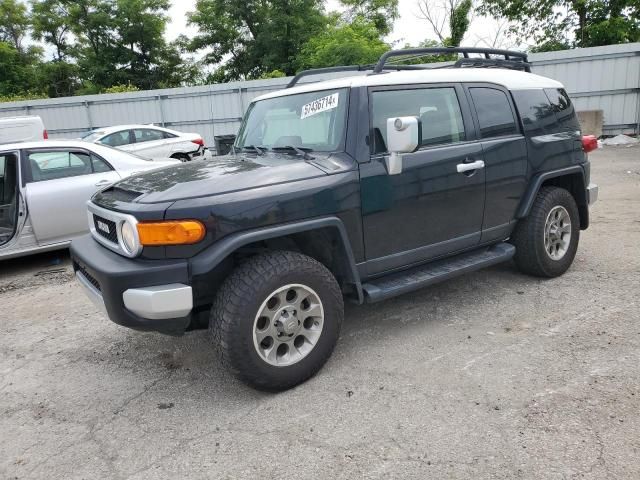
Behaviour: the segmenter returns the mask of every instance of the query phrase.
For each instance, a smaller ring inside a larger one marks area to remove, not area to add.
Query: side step
[[[495,245],[464,253],[448,258],[415,267],[366,282],[362,285],[365,295],[365,303],[372,303],[409,292],[470,272],[509,260],[515,255],[515,247],[507,243],[501,243]]]

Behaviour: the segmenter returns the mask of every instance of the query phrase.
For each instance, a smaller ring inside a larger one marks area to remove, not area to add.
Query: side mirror
[[[417,117],[410,116],[410,117],[387,118],[387,148],[389,152],[389,156],[385,158],[388,172],[391,176],[402,172],[402,154],[414,152],[417,148],[419,144],[420,128],[420,123]]]

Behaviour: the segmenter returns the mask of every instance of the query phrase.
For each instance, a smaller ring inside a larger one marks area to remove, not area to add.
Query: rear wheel
[[[177,159],[184,163],[187,162],[191,161],[191,159],[189,156],[189,155],[182,153],[175,153],[177,154],[173,154],[172,157],[173,158]]]
[[[571,265],[577,252],[580,230],[579,212],[573,196],[566,190],[558,187],[542,187],[538,193],[529,215],[518,223],[510,241],[516,246],[515,261],[519,269],[524,272],[532,275],[551,278],[563,274]]]
[[[310,257],[294,252],[270,252],[251,258],[235,270],[224,282],[217,294],[212,311],[209,327],[224,363],[237,377],[256,388],[275,391],[287,389],[305,381],[319,370],[329,358],[337,341],[343,318],[343,298],[336,280],[326,267]]]

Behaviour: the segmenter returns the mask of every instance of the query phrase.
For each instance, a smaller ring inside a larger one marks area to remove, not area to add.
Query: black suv
[[[94,301],[114,322],[131,328],[177,335],[191,329],[208,328],[223,360],[238,377],[259,389],[282,390],[304,381],[320,369],[335,347],[343,318],[343,298],[359,303],[375,302],[512,258],[522,272],[552,278],[566,272],[575,257],[580,233],[589,223],[589,206],[597,197],[597,186],[589,184],[590,172],[586,152],[598,146],[593,137],[582,137],[572,103],[560,83],[531,73],[525,54],[509,51],[460,48],[444,50],[446,54],[461,57],[446,68],[426,69],[421,65],[399,65],[390,59],[443,52],[442,48],[387,52],[367,74],[295,86],[257,98],[249,106],[231,154],[208,161],[192,162],[131,177],[95,195],[88,206],[91,234],[72,243],[71,251],[77,278]],[[313,72],[305,72],[294,78],[292,85]],[[344,67],[340,70],[359,70],[367,67]]]

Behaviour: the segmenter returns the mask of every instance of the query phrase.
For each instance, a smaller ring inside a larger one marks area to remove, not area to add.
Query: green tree
[[[55,60],[63,60],[67,56],[70,45],[69,39],[71,31],[69,12],[66,5],[62,2],[58,0],[32,0],[31,5],[31,9],[32,35],[35,40],[42,41],[49,44],[55,48],[54,57]]]
[[[513,21],[512,33],[532,40],[536,44],[535,51],[557,50],[563,48],[595,46],[640,41],[640,0],[531,0],[527,2],[520,0],[483,0],[480,10],[485,13]]]
[[[296,58],[306,41],[321,31],[327,23],[321,0],[197,0],[195,11],[188,14],[189,23],[196,26],[199,31],[190,44],[191,51],[205,50],[204,60],[206,64],[219,66],[212,78],[225,81],[246,78],[257,78],[268,72],[279,70],[288,75],[295,73]]]
[[[399,17],[398,6],[398,0],[340,0],[340,3],[347,8],[347,13],[346,20],[351,21],[358,19],[362,19],[366,21],[371,22],[382,36],[389,34],[393,28],[393,23]]]
[[[48,91],[67,91],[75,85],[80,93],[97,93],[112,86],[132,84],[141,89],[171,87],[190,83],[197,72],[190,58],[183,61],[181,47],[177,42],[167,43],[164,34],[168,20],[166,13],[170,4],[169,0],[32,0],[33,22],[33,37],[55,47],[54,60],[58,64],[49,68],[49,73],[57,78],[66,71],[70,76],[66,83]],[[78,75],[81,79],[81,87],[76,80]]]
[[[472,0],[419,0],[418,7],[420,12],[419,17],[427,21],[437,38],[437,43],[444,46],[459,46],[463,39],[470,25],[470,17],[473,7]]]
[[[357,19],[351,23],[345,23],[336,19],[329,27],[306,43],[298,57],[298,66],[300,70],[305,69],[344,65],[363,65],[375,63],[383,53],[390,49],[390,46],[381,40],[379,32],[375,24],[362,19]]]
[[[16,49],[14,44],[4,41],[0,41],[0,71],[3,73],[0,76],[0,96],[11,96],[25,93],[34,87],[32,79],[32,71],[25,65],[23,57],[20,52]]]
[[[19,1],[15,0],[0,0],[0,41],[3,42],[11,43],[18,52],[23,52],[22,42],[28,32],[29,26],[29,17],[26,5]]]

